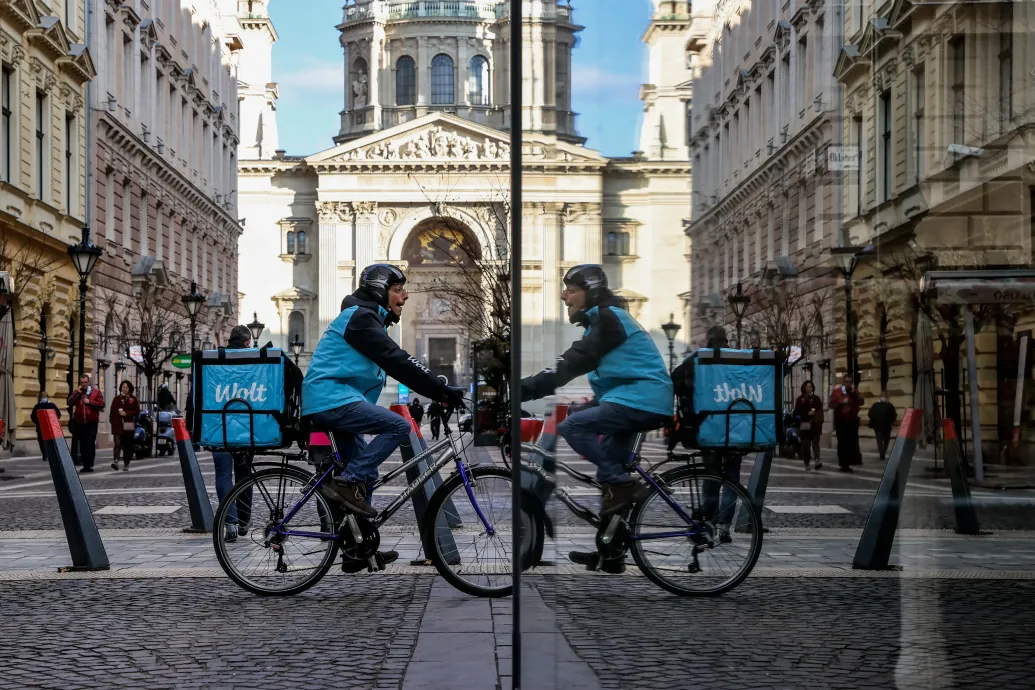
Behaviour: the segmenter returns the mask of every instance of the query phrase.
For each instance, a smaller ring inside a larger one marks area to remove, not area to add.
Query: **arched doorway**
[[[413,337],[413,353],[436,375],[443,375],[454,385],[465,385],[471,325],[483,309],[479,246],[469,227],[454,218],[433,217],[422,221],[411,230],[402,248],[402,259],[408,264],[408,283],[411,300],[403,314],[403,331]]]

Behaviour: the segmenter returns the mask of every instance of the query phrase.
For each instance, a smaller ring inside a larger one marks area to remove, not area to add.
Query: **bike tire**
[[[281,590],[270,590],[257,587],[239,574],[234,566],[230,563],[226,548],[224,523],[230,507],[241,493],[261,480],[277,475],[289,476],[298,481],[307,482],[313,479],[313,475],[299,468],[288,466],[283,466],[259,471],[234,485],[215,513],[213,527],[213,543],[217,559],[225,573],[233,582],[247,591],[260,596],[292,596],[310,588],[322,579],[334,564],[338,553],[338,545],[336,540],[332,542],[323,561],[307,579],[292,587]],[[263,529],[260,525],[254,524],[257,512],[254,503],[252,509],[252,530]],[[334,527],[337,514],[334,506],[326,505]],[[317,493],[309,499],[318,501],[323,500]],[[290,509],[286,504],[283,509]]]
[[[712,473],[686,467],[670,469],[658,476],[659,485],[694,478],[703,478],[720,482],[720,493],[728,486],[735,494],[747,512],[752,543],[745,564],[736,575],[720,586],[709,590],[696,590],[679,587],[658,573],[643,552],[644,541],[634,540],[630,550],[636,564],[644,575],[655,584],[669,592],[680,596],[699,597],[719,596],[740,584],[752,571],[761,553],[763,532],[761,516],[757,508],[752,503],[746,490],[741,484]],[[657,491],[652,491],[651,495],[636,505],[629,519],[629,529],[632,534],[636,534],[636,527],[653,498],[657,496]]]
[[[458,473],[453,473],[434,493],[428,506],[421,531],[421,538],[425,553],[445,580],[457,590],[473,596],[495,598],[509,596],[513,590],[512,582],[504,586],[495,587],[479,586],[464,579],[451,569],[446,557],[441,551],[436,528],[447,500],[463,487],[463,477]],[[532,559],[537,545],[541,549],[544,539],[544,523],[531,514],[525,513],[528,517],[526,525],[530,528],[529,547],[522,559],[522,570],[527,569],[533,563]],[[512,474],[499,467],[473,467],[466,470],[470,478],[476,481],[483,478],[494,477],[512,481]]]

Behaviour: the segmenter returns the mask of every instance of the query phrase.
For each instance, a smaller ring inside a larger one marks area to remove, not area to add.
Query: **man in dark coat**
[[[419,428],[421,424],[424,414],[424,410],[419,398],[415,397],[414,398],[409,405],[410,414]]]
[[[887,391],[882,391],[880,399],[872,405],[868,413],[868,426],[874,430],[878,451],[881,461],[885,459],[890,440],[892,429],[897,418],[897,412],[894,406],[889,402]]]

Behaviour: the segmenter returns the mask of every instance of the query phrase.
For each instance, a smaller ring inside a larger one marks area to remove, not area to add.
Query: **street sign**
[[[407,404],[409,401],[409,388],[403,384],[399,383],[398,386],[398,404]]]
[[[857,171],[860,169],[859,160],[859,148],[854,146],[830,146],[827,150],[827,169],[831,171]]]
[[[186,369],[191,367],[192,358],[190,354],[182,353],[173,356],[171,360],[172,365],[177,368]]]
[[[1035,301],[1035,275],[1030,275],[1030,271],[989,271],[985,272],[955,272],[930,272],[924,275],[920,289],[941,304],[1005,304],[1030,302]]]
[[[145,364],[142,347],[138,345],[128,347],[128,355],[131,360],[137,364],[141,365]]]

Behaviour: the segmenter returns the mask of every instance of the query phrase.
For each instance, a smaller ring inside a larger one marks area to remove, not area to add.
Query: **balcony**
[[[384,22],[424,18],[452,18],[491,21],[502,19],[509,15],[509,7],[504,0],[351,0],[344,8],[343,25],[375,20]]]

